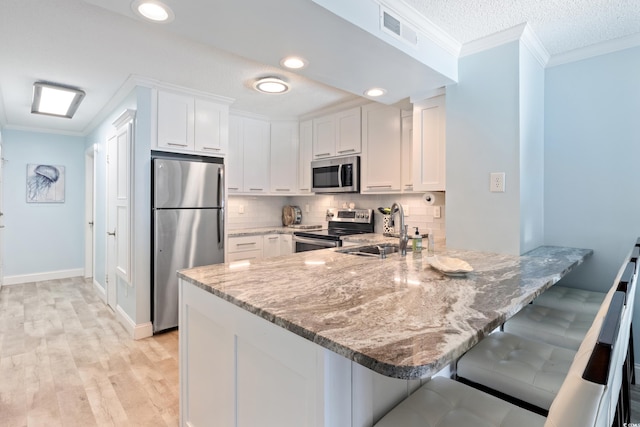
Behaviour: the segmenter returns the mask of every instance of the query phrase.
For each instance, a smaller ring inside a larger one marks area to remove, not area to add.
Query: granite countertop
[[[379,373],[390,377],[410,379],[430,376],[449,364],[592,254],[592,250],[558,247],[541,247],[522,256],[515,256],[460,250],[441,250],[437,254],[464,259],[475,269],[464,277],[449,277],[430,267],[423,253],[402,257],[397,253],[388,255],[385,260],[339,253],[337,249],[318,250],[256,261],[221,264],[184,270],[178,273],[182,279],[269,321]]]

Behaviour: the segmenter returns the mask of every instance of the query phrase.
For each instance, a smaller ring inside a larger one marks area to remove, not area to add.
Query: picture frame
[[[26,199],[27,203],[65,203],[65,183],[66,175],[65,166],[61,165],[35,164],[27,164],[26,189]]]

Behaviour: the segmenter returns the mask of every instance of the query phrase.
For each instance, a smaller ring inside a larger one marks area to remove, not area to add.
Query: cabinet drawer
[[[261,235],[256,236],[229,237],[228,241],[228,246],[229,244],[228,252],[231,253],[248,251],[259,250],[261,253],[263,246],[263,239]]]
[[[247,260],[251,260],[262,259],[263,256],[262,249],[257,250],[251,250],[236,252],[229,252],[227,255],[227,262],[243,261]]]

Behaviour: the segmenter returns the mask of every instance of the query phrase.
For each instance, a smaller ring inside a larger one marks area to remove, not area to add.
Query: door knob
[[[116,236],[116,233],[115,228],[113,232],[108,232],[106,233],[110,236]]]

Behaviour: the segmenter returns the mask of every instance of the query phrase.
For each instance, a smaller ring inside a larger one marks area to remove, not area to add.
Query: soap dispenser
[[[412,249],[414,253],[418,253],[422,251],[422,237],[419,232],[418,227],[415,227],[415,235],[413,236],[412,243]]]

